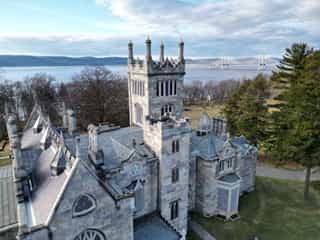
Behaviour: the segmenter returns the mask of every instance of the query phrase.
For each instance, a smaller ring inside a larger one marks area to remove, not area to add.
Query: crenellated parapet
[[[161,43],[160,48],[159,60],[153,60],[151,52],[151,40],[148,38],[145,43],[146,52],[145,53],[145,57],[144,62],[138,58],[135,59],[133,55],[133,43],[130,41],[128,45],[128,60],[129,72],[132,72],[140,74],[158,75],[169,74],[178,74],[185,75],[185,69],[184,48],[184,44],[182,40],[178,43],[178,59],[169,58],[165,58],[164,53],[164,45],[165,44]]]

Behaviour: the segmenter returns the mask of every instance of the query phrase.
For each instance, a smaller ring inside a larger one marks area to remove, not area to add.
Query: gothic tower
[[[169,59],[164,57],[164,47],[163,42],[160,47],[160,56],[159,61],[154,61],[151,52],[151,40],[148,38],[145,43],[145,58],[143,62],[138,59],[134,59],[133,54],[133,45],[131,40],[128,45],[128,81],[129,99],[130,125],[134,125],[142,127],[147,117],[154,119],[160,119],[169,116],[175,116],[176,118],[180,118],[183,110],[182,99],[183,78],[185,74],[184,44],[181,40],[178,45],[178,60]]]
[[[183,101],[182,97],[183,83],[185,72],[185,63],[183,51],[184,45],[182,41],[178,44],[178,57],[176,60],[170,59],[164,57],[164,43],[160,44],[160,54],[159,61],[154,61],[151,54],[151,40],[148,38],[145,43],[146,51],[144,62],[133,59],[133,44],[129,42],[128,68],[129,72],[128,83],[129,93],[130,121],[131,125],[143,127],[144,143],[150,147],[154,152],[159,160],[158,197],[158,209],[162,217],[183,235],[183,240],[186,235],[188,210],[188,188],[191,130],[190,122],[182,117],[183,109]]]

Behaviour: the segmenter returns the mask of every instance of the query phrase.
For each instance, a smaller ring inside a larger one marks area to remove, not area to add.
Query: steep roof
[[[13,179],[11,166],[3,166],[5,167],[0,167],[0,233],[9,229],[13,228],[17,226],[17,213],[16,208],[15,193]]]
[[[191,150],[193,151],[197,151],[198,155],[204,159],[207,160],[213,160],[217,158],[219,153],[223,149],[224,141],[220,138],[216,136],[215,136],[211,133],[208,134],[203,136],[201,136],[193,135],[191,139]]]

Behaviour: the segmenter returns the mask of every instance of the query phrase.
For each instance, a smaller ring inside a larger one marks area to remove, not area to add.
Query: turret
[[[149,37],[148,37],[146,41],[145,42],[146,53],[145,54],[145,62],[148,63],[152,61],[151,48],[151,41]]]
[[[184,61],[184,44],[183,40],[181,40],[178,45],[178,61],[182,63],[184,63],[185,59]]]
[[[161,42],[160,49],[160,55],[159,60],[162,64],[164,61],[164,46],[163,42]]]
[[[131,40],[130,40],[128,44],[128,64],[132,64],[134,62],[133,55],[133,44]]]

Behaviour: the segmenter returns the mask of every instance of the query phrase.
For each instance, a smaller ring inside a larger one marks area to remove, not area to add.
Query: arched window
[[[74,240],[104,240],[106,239],[103,233],[98,230],[92,229],[87,229],[74,238]]]
[[[94,198],[91,195],[87,194],[83,194],[76,199],[73,205],[72,217],[78,217],[86,215],[91,212],[96,208],[96,202]]]
[[[161,114],[162,116],[167,115],[171,115],[174,111],[174,106],[171,104],[166,104],[168,105],[164,105],[161,109]]]
[[[142,124],[143,114],[143,110],[141,106],[139,105],[141,104],[136,103],[135,106],[135,117],[136,123],[138,123]]]

